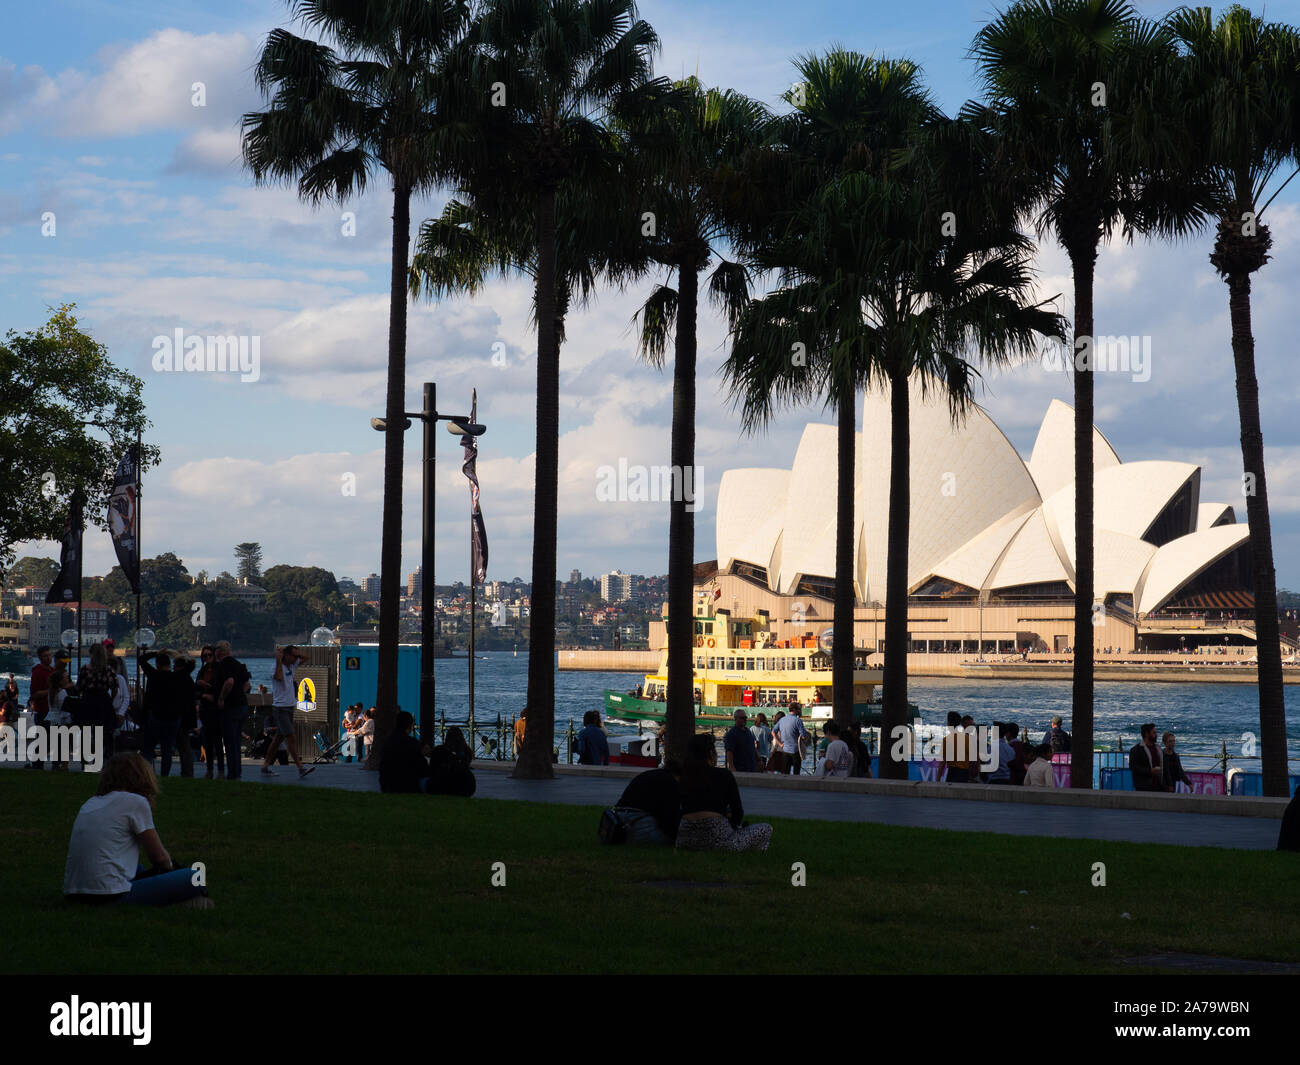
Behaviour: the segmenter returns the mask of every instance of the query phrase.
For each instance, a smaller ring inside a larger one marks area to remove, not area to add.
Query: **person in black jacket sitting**
[[[426,791],[430,772],[429,765],[422,752],[420,742],[413,737],[414,717],[410,712],[402,711],[397,716],[395,728],[384,747],[379,766],[379,778],[381,791],[387,793],[421,793]]]
[[[744,825],[744,811],[735,777],[729,770],[718,768],[715,741],[710,734],[696,734],[689,742],[681,780],[682,814],[676,841],[677,850],[724,850],[731,851],[766,850],[770,842],[773,827],[765,823]]]
[[[430,772],[425,791],[430,794],[441,794],[471,797],[476,789],[476,780],[470,768],[472,753],[460,729],[454,726],[447,729],[443,743],[433,748],[429,760]]]
[[[672,846],[676,841],[681,814],[680,780],[682,773],[681,767],[671,759],[666,759],[664,768],[651,769],[639,774],[630,781],[615,807],[627,827],[626,843]]]

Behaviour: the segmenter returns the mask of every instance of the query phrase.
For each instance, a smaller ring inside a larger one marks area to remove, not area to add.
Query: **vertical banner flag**
[[[488,547],[484,522],[480,508],[480,490],[476,470],[477,448],[476,438],[468,433],[461,437],[465,459],[461,469],[471,484],[471,521],[472,579],[475,584],[485,580],[488,560]],[[471,423],[476,421],[477,397],[474,389],[470,418]]]
[[[81,493],[76,491],[71,499],[62,545],[59,572],[47,594],[46,603],[80,602],[82,573],[81,557],[83,529],[83,505]]]
[[[136,449],[132,446],[123,456],[116,469],[108,513],[108,525],[118,561],[133,593],[138,595],[140,591],[139,575],[140,561],[139,557],[138,460]]]

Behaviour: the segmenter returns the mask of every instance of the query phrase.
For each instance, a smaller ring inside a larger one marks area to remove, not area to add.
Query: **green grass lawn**
[[[1022,837],[800,820],[775,820],[773,846],[762,854],[720,855],[601,846],[594,835],[599,809],[517,802],[398,796],[199,780],[167,780],[155,814],[162,838],[177,860],[205,860],[215,910],[84,909],[63,903],[60,892],[68,835],[77,810],[95,788],[95,776],[7,771],[0,774],[5,813],[0,860],[7,913],[3,969],[9,973],[802,972],[1135,972],[1120,958],[1173,950],[1275,961],[1300,961],[1300,924],[1295,921],[1300,855]],[[794,862],[806,863],[807,887],[791,886]],[[1106,864],[1107,887],[1092,887],[1092,865]],[[491,886],[494,862],[506,863],[506,886]]]

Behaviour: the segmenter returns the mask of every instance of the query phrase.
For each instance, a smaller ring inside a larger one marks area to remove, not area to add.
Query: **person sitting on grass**
[[[1056,787],[1052,761],[1052,750],[1050,744],[1043,743],[1033,747],[1026,747],[1026,758],[1030,760],[1027,766],[1024,786]]]
[[[672,846],[675,842],[681,817],[681,801],[680,782],[682,774],[681,766],[668,757],[663,767],[648,770],[635,776],[628,784],[614,809],[619,821],[626,826],[625,842],[631,844]]]
[[[764,823],[749,825],[744,824],[744,811],[735,777],[729,770],[718,768],[714,737],[701,733],[693,736],[689,741],[682,774],[682,816],[678,828],[676,848],[682,850],[710,850],[733,851],[766,850],[770,842],[773,827]]]
[[[427,794],[453,795],[470,798],[476,791],[476,780],[471,769],[472,753],[460,729],[454,726],[447,729],[443,743],[433,748],[429,760],[429,776],[424,789]]]
[[[146,905],[184,904],[194,908],[210,908],[213,904],[192,866],[175,866],[154,825],[153,808],[159,788],[151,765],[134,752],[121,752],[109,759],[102,770],[96,795],[82,805],[73,826],[65,868],[63,894],[70,901],[95,904],[121,902]],[[147,872],[138,862],[142,847],[152,864]]]
[[[430,771],[429,764],[422,751],[420,742],[412,735],[415,723],[414,716],[409,712],[403,711],[398,714],[394,731],[384,746],[380,759],[379,773],[380,791],[387,793],[424,793],[427,787]]]

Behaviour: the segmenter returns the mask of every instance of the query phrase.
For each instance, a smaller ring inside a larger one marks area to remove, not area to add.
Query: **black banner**
[[[62,543],[59,572],[47,594],[46,603],[61,603],[80,602],[82,594],[82,550],[83,528],[83,495],[78,491],[72,497]]]
[[[108,512],[108,524],[118,561],[134,594],[139,594],[139,520],[138,501],[139,457],[134,446],[124,454],[117,467]]]
[[[477,448],[476,436],[466,434],[461,437],[465,458],[462,469],[471,484],[471,523],[472,581],[476,584],[484,580],[487,572],[488,554],[488,546],[484,522],[480,507],[480,490],[476,470]],[[474,390],[470,418],[471,423],[476,421],[477,398]]]

